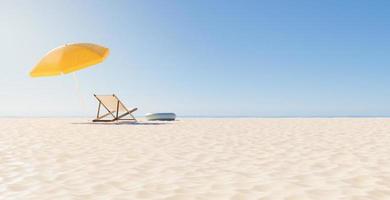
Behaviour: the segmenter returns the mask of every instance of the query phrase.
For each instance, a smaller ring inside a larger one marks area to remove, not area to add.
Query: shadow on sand
[[[167,125],[172,123],[162,122],[75,122],[77,123],[72,123],[70,124],[85,125]]]

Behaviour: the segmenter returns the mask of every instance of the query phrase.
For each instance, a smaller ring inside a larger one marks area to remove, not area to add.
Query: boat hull
[[[147,113],[145,116],[148,121],[174,121],[176,118],[176,114],[174,113]]]

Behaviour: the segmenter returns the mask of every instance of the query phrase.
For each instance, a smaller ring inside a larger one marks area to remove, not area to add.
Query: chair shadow
[[[137,125],[168,125],[172,123],[162,122],[75,122],[70,124],[85,125]]]

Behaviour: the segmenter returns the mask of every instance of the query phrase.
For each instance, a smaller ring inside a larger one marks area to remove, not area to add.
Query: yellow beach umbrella
[[[109,49],[105,47],[96,44],[88,43],[76,43],[72,44],[67,44],[56,48],[47,53],[33,69],[30,73],[30,76],[35,77],[52,76],[70,73],[75,71],[80,70],[99,63],[103,61],[107,57],[109,53]]]
[[[30,77],[40,77],[53,76],[71,73],[88,67],[96,64],[100,63],[105,60],[109,53],[109,49],[105,47],[96,44],[88,43],[75,43],[71,44],[67,44],[56,48],[47,53],[39,62],[33,69],[30,73]],[[75,73],[72,73],[76,84],[77,93],[84,108],[85,108],[85,104],[81,94],[78,82]]]

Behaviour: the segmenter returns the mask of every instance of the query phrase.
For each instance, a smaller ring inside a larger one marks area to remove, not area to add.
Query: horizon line
[[[277,115],[273,116],[269,115],[177,115],[176,119],[177,118],[390,118],[390,115]],[[75,115],[38,115],[34,116],[28,115],[22,116],[24,115],[3,115],[5,116],[0,116],[0,118],[93,118],[93,116]],[[135,117],[140,118],[145,118],[145,116],[135,115]]]

